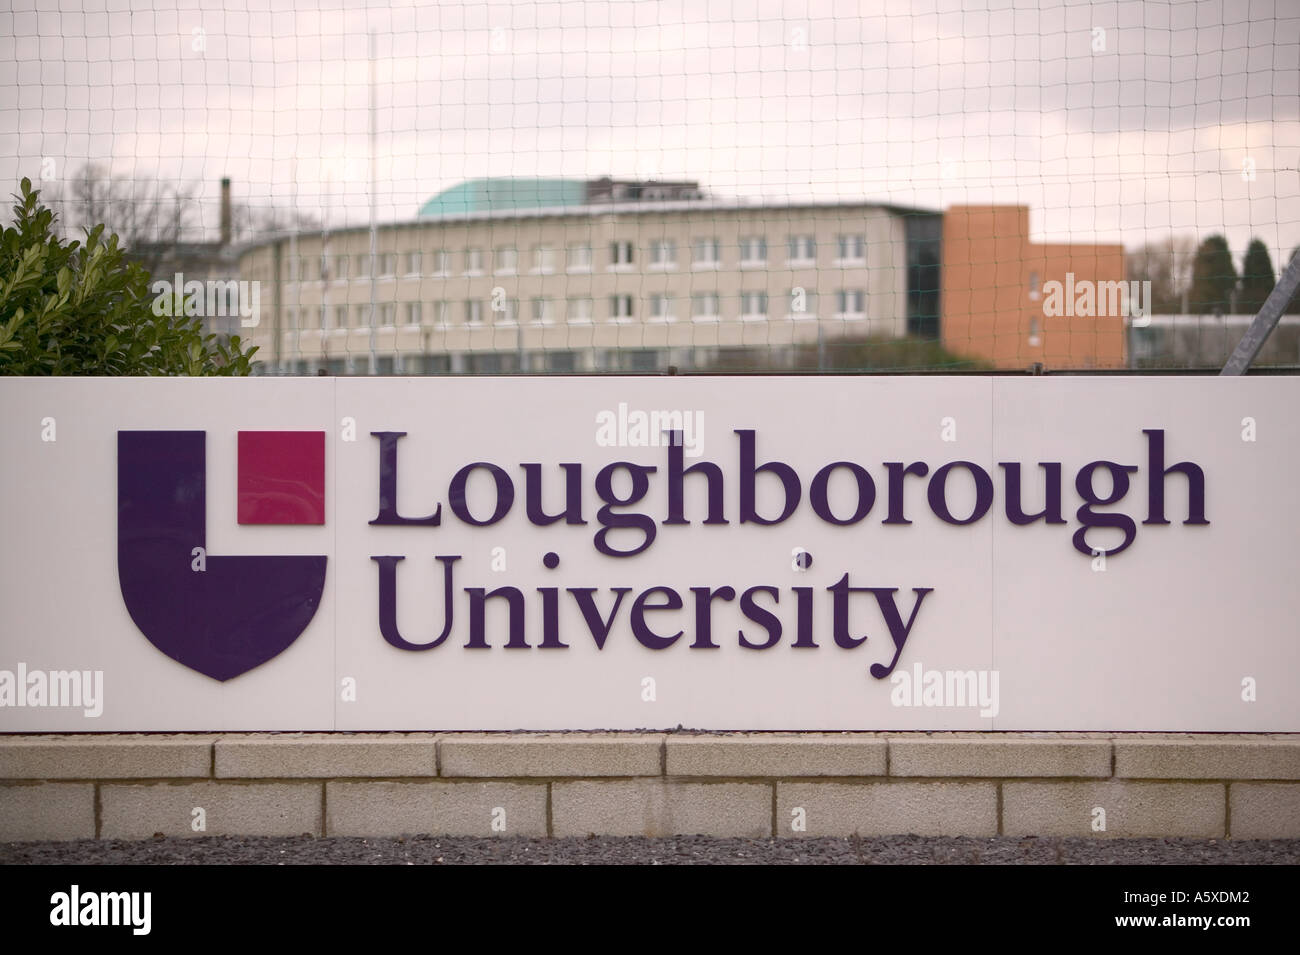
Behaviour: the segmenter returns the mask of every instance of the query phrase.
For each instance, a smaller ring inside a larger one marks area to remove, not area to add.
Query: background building
[[[137,242],[127,249],[125,258],[140,264],[150,272],[152,280],[164,280],[175,284],[178,275],[183,277],[183,282],[219,283],[224,290],[219,297],[220,314],[208,314],[205,308],[200,317],[204,334],[214,334],[227,341],[233,334],[241,334],[237,281],[240,265],[237,247],[232,242],[232,219],[231,180],[225,177],[221,181],[220,204],[220,232],[218,241],[182,241],[175,239],[156,242]]]
[[[1122,282],[1126,279],[1124,250],[1122,245],[1034,243],[1030,240],[1028,206],[951,206],[943,215],[941,339],[944,347],[956,353],[985,360],[996,367],[1023,369],[1038,362],[1049,368],[1117,368],[1125,366],[1125,315],[1118,310],[1106,315],[1051,315],[1046,306],[1046,286],[1051,282],[1067,283],[1067,275],[1072,275],[1071,285]]]
[[[1004,368],[1120,368],[1128,364],[1125,312],[1100,296],[1093,314],[1063,314],[1048,307],[1054,281],[1070,289],[1125,281],[1124,249],[1118,245],[1035,243],[1029,239],[1029,209],[1024,206],[954,206],[944,213],[865,202],[751,202],[710,198],[693,181],[479,179],[460,183],[427,201],[413,221],[386,224],[369,227],[281,234],[242,249],[240,278],[261,282],[262,321],[251,333],[264,373],[423,374],[808,368],[845,368],[823,356],[853,343],[928,342],[940,360]]]
[[[1224,366],[1254,319],[1253,315],[1157,315],[1137,321],[1126,320],[1129,367],[1136,369],[1196,369],[1216,371]],[[1253,367],[1280,366],[1293,368],[1300,364],[1300,316],[1284,315],[1263,344],[1253,363]]]
[[[867,203],[774,203],[708,199],[693,181],[555,180],[476,180],[455,186],[426,202],[415,220],[376,227],[373,254],[369,227],[280,236],[245,247],[240,258],[241,279],[261,281],[262,319],[250,336],[268,373],[393,374],[611,371],[714,367],[729,354],[759,350],[772,368],[791,361],[796,345],[937,334],[940,215],[936,212]]]

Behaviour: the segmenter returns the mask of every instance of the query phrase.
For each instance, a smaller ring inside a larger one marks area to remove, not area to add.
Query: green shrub
[[[149,273],[125,259],[115,234],[105,240],[103,224],[87,230],[85,241],[64,243],[53,233],[54,213],[41,204],[28,179],[23,179],[14,207],[14,223],[0,235],[0,374],[41,376],[52,375],[248,375],[254,347],[245,352],[238,336],[232,336],[227,346],[211,334],[203,336],[200,318],[184,316],[183,309],[168,309],[176,315],[154,315]]]

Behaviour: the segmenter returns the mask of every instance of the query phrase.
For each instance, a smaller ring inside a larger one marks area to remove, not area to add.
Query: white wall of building
[[[417,371],[421,356],[445,354],[448,371],[474,370],[465,356],[524,356],[525,369],[540,370],[547,354],[569,352],[576,370],[601,370],[611,351],[747,347],[772,349],[846,336],[902,337],[906,331],[906,247],[903,215],[874,206],[744,207],[672,203],[663,206],[477,216],[382,227],[376,231],[374,349],[385,371]],[[372,346],[370,231],[362,229],[326,235],[300,235],[249,248],[241,259],[241,277],[263,281],[263,319],[250,335],[271,371],[309,371],[333,361],[365,374]]]

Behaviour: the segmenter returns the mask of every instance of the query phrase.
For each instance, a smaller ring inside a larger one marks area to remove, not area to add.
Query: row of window
[[[368,277],[371,271],[371,258],[369,252],[352,255],[290,258],[289,263],[289,281],[347,280],[351,264],[356,278]],[[428,262],[421,251],[377,253],[375,263],[379,276],[422,276],[427,263],[432,276],[452,276],[456,264],[451,251],[441,250],[430,253]],[[865,266],[865,238],[862,234],[838,235],[836,265]],[[789,236],[787,244],[787,264],[794,266],[815,266],[817,253],[815,238],[810,235]],[[720,241],[715,238],[696,239],[691,246],[691,265],[697,268],[718,268],[722,261]],[[670,270],[678,266],[678,247],[673,239],[652,240],[648,248],[648,268]],[[768,264],[768,244],[764,236],[750,236],[741,239],[738,248],[741,267],[760,267]],[[607,267],[614,270],[635,267],[638,248],[632,241],[621,240],[609,243]],[[518,248],[503,246],[492,250],[492,267],[494,274],[517,274],[520,268]],[[566,271],[571,272],[591,271],[593,265],[593,246],[580,244],[567,246]],[[552,274],[557,269],[557,249],[545,246],[537,246],[531,249],[531,271],[535,274]],[[483,248],[471,248],[459,253],[464,275],[482,274],[485,269]]]
[[[571,350],[524,353],[490,352],[457,354],[383,355],[376,358],[377,375],[464,374],[490,374],[513,373],[522,371],[572,373],[586,367],[589,357],[596,368],[612,371],[655,371],[667,358],[662,352],[651,349],[618,349],[583,355]],[[303,359],[285,361],[281,369],[287,374],[308,375],[321,370],[330,375],[366,375],[370,369],[366,355],[352,355],[311,361]]]
[[[496,300],[469,299],[462,302],[438,301],[426,304],[421,302],[383,303],[377,306],[379,326],[396,326],[399,315],[405,325],[450,325],[459,317],[467,325],[483,324],[488,312],[496,312],[496,324],[516,323],[520,313],[518,300],[505,298]],[[563,302],[564,311],[561,317],[559,300],[538,297],[530,301],[530,318],[534,324],[550,324],[561,319],[571,324],[591,323],[593,319],[593,298],[570,298]],[[323,328],[369,327],[369,304],[301,308],[304,326],[316,316],[321,316]],[[716,292],[690,296],[690,318],[697,319],[720,319],[722,315],[721,298]],[[630,322],[636,319],[637,297],[622,294],[608,297],[607,320],[614,322]],[[766,292],[746,292],[739,295],[740,318],[766,318],[769,311],[769,298]],[[836,314],[851,317],[865,315],[865,292],[861,290],[842,290],[836,293]],[[653,295],[648,298],[648,320],[672,321],[680,316],[676,299],[666,295]],[[816,314],[816,294],[797,289],[790,294],[789,314]],[[287,328],[296,328],[299,311],[291,308],[286,310]]]

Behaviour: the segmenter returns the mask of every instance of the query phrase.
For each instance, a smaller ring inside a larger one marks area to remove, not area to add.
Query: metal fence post
[[[1286,307],[1300,286],[1300,251],[1292,257],[1266,301],[1235,348],[1221,372],[1221,376],[1243,375],[1249,367],[1278,323]]]

